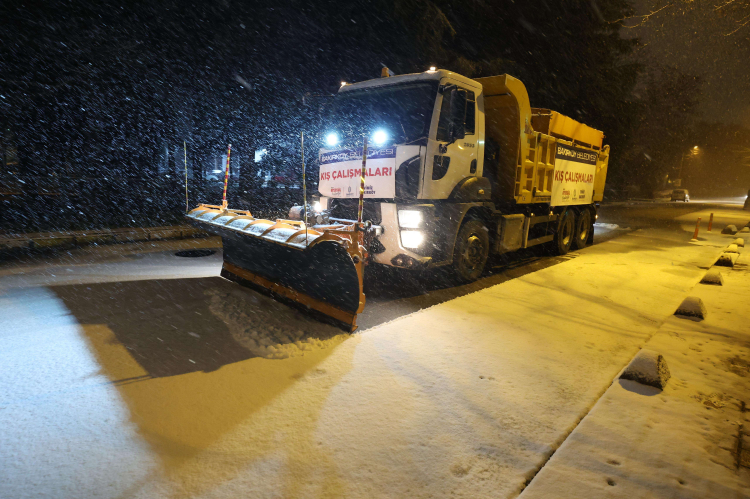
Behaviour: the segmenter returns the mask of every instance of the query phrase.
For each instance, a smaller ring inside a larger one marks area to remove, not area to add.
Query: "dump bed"
[[[602,200],[609,156],[609,146],[603,146],[604,136],[602,132],[549,109],[531,108],[525,85],[509,74],[475,79],[483,86],[482,95],[484,105],[486,141],[483,174],[491,182],[493,201],[502,204],[513,203],[517,204],[548,203],[552,206],[586,204]]]

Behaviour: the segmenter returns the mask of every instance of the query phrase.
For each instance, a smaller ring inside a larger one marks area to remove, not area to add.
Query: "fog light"
[[[414,249],[419,247],[423,243],[424,237],[423,233],[420,231],[405,231],[401,231],[401,237],[402,247]]]
[[[399,210],[398,213],[399,223],[400,227],[405,228],[420,228],[422,221],[422,212],[418,210]]]
[[[392,264],[397,267],[409,268],[413,268],[417,266],[418,262],[412,258],[406,255],[398,255],[391,260]]]

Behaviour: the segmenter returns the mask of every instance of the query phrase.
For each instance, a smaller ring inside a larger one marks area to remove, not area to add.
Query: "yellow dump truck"
[[[592,242],[597,203],[603,197],[610,147],[603,144],[604,133],[551,110],[531,107],[525,85],[510,75],[471,79],[450,71],[432,69],[423,73],[392,76],[386,70],[380,79],[341,85],[326,123],[329,128],[319,151],[318,195],[307,220],[257,220],[249,213],[202,205],[187,215],[192,222],[224,237],[224,276],[261,286],[353,327],[365,301],[362,291],[363,265],[378,264],[413,270],[450,266],[458,279],[469,282],[481,276],[489,256],[549,243],[559,255]]]

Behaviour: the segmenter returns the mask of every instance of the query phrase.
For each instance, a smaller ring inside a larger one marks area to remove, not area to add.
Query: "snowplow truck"
[[[602,132],[551,110],[531,107],[525,85],[510,74],[471,79],[449,71],[432,69],[423,73],[392,76],[385,69],[381,78],[342,86],[333,100],[319,154],[318,193],[304,220],[304,206],[291,209],[289,220],[257,220],[249,213],[202,204],[187,215],[194,224],[222,236],[224,247],[224,277],[262,287],[355,329],[357,314],[364,308],[363,265],[377,264],[418,271],[447,266],[460,282],[479,279],[490,255],[498,255],[543,244],[549,245],[560,255],[593,242],[593,225],[604,190],[609,154]],[[363,171],[364,187],[360,201]]]

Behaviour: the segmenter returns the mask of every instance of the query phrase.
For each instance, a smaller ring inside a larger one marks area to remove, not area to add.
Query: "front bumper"
[[[423,254],[429,246],[431,237],[428,230],[424,230],[425,238],[419,253],[409,248],[404,247],[401,240],[401,231],[398,219],[398,205],[394,203],[381,203],[381,222],[382,232],[378,239],[384,250],[379,253],[373,254],[373,261],[381,264],[404,268],[424,268],[430,266],[433,261],[432,255]]]

